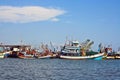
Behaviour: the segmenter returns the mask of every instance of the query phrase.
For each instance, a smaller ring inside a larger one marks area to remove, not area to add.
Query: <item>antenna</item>
[[[68,37],[66,36],[65,46],[66,44],[67,46]]]
[[[23,40],[22,41],[21,39],[20,44],[23,45]]]

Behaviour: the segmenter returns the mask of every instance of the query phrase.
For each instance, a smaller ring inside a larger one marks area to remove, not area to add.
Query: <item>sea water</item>
[[[11,58],[7,58],[5,59],[0,59],[0,80],[120,80],[120,60],[73,60],[55,59],[21,59]]]

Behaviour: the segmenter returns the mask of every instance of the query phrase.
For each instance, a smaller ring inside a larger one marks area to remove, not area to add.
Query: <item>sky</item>
[[[38,46],[42,43],[49,43],[50,41],[55,45],[62,45],[66,42],[66,37],[70,40],[77,40],[83,43],[86,39],[90,39],[92,41],[94,41],[94,45],[92,46],[94,50],[97,50],[99,43],[102,43],[104,46],[111,45],[113,49],[117,50],[118,47],[120,47],[120,0],[0,0],[0,43],[7,44],[21,44],[21,40],[23,44],[29,44],[31,45]]]

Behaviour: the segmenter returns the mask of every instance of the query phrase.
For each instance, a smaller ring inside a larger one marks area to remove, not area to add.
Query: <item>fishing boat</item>
[[[37,53],[35,54],[36,58],[41,59],[47,59],[52,58],[56,58],[56,54],[55,54],[47,49],[43,52],[39,53]]]
[[[57,54],[49,48],[47,44],[46,45],[42,43],[41,47],[40,45],[41,50],[42,51],[38,50],[35,55],[37,57],[35,58],[41,59],[45,59],[56,58]],[[52,43],[50,43],[52,47],[53,47]]]
[[[26,54],[26,52],[21,52],[18,54],[18,58],[23,59],[34,59],[36,57],[34,55],[30,54]]]
[[[79,41],[69,41],[69,44],[64,43],[66,44],[62,47],[61,52],[59,55],[59,58],[64,59],[81,60],[86,59],[88,59],[101,60],[104,54],[105,53],[102,53],[90,51],[87,49],[90,49],[90,46],[94,43],[89,41],[91,40],[87,40],[86,42],[80,44]]]
[[[37,52],[33,49],[27,49],[29,50],[22,51],[18,53],[18,57],[22,59],[34,59],[35,57],[35,53]]]
[[[120,56],[119,52],[117,52],[113,51],[111,46],[109,44],[108,47],[105,47],[105,54],[104,59],[110,60],[113,59],[119,59],[120,57],[118,56]]]

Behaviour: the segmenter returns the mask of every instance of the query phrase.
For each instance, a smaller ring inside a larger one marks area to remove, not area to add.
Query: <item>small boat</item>
[[[34,55],[30,54],[26,54],[26,52],[21,52],[18,54],[18,58],[23,59],[34,59],[36,57]]]
[[[106,49],[105,47],[105,52],[106,54],[105,59],[120,59],[120,51],[119,50],[116,52],[111,50],[113,49],[111,47],[107,47]]]
[[[80,44],[79,41],[70,41],[69,44],[66,45],[66,44],[62,47],[61,52],[59,55],[59,58],[64,59],[81,60],[86,59],[88,59],[101,60],[103,57],[104,53],[95,52],[93,51],[89,51],[90,46],[94,43],[89,41],[91,40],[88,40],[84,43]]]

